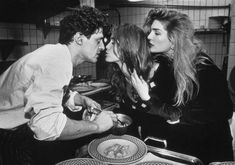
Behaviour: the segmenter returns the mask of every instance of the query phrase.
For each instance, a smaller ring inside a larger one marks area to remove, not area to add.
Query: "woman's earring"
[[[174,54],[174,45],[172,44],[169,51],[168,50],[168,55],[173,58]]]

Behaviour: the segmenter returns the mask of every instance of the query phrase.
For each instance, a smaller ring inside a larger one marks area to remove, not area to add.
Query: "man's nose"
[[[99,48],[99,49],[104,50],[105,47],[103,41],[101,41]]]

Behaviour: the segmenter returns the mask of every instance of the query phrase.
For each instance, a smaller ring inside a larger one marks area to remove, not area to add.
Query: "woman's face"
[[[105,61],[108,62],[112,62],[117,63],[121,70],[124,75],[127,79],[130,78],[130,75],[127,68],[126,64],[121,62],[119,58],[120,55],[118,54],[117,47],[116,48],[115,43],[113,39],[112,38],[106,47],[106,56]]]
[[[162,53],[168,52],[171,48],[172,44],[169,39],[168,37],[168,33],[167,32],[164,28],[163,24],[160,21],[156,20],[155,19],[151,26],[151,30],[149,36],[148,34],[148,38],[150,43],[150,51],[153,53],[157,53],[164,52]]]
[[[112,38],[106,47],[106,56],[105,61],[108,62],[114,62],[116,63],[120,61],[118,57],[116,45],[115,47],[115,42]]]

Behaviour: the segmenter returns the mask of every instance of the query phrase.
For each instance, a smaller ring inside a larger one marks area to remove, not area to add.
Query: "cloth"
[[[35,140],[33,137],[33,133],[26,124],[16,128],[13,130],[0,129],[0,164],[3,165],[28,165],[35,164],[33,156],[33,152],[37,150],[34,149]]]
[[[14,129],[8,130],[4,129],[0,129],[0,165],[52,165],[65,160],[74,158],[76,149],[86,144],[96,137],[88,136],[74,140],[64,141],[57,140],[53,141],[40,141],[35,139],[32,131],[27,124],[23,124]]]
[[[174,95],[176,91],[176,82],[174,78],[174,72],[172,62],[166,56],[158,56],[154,59],[160,64],[152,79],[149,81],[151,99],[146,102],[139,101],[135,103],[127,98],[120,105],[120,109],[126,110],[130,109],[128,113],[134,120],[133,124],[141,125],[143,132],[142,131],[143,136],[154,136],[162,139],[166,139],[168,148],[170,150],[194,156],[202,160],[206,164],[213,161],[224,161],[233,160],[232,139],[228,121],[232,116],[232,105],[228,90],[227,82],[222,72],[213,63],[208,60],[203,60],[196,65],[198,78],[200,87],[199,93],[190,101],[186,105],[179,107],[174,107]],[[199,60],[207,56],[202,53],[198,55]],[[142,106],[143,103],[148,106]],[[176,122],[168,122],[170,121],[178,121]]]
[[[63,86],[68,85],[72,77],[72,64],[71,55],[66,45],[56,44],[47,44],[32,52],[24,56],[10,66],[4,73],[0,75],[0,128],[7,129],[12,129],[27,122],[31,129],[35,134],[35,138],[41,140],[54,140],[59,137],[65,125],[67,118],[63,113],[62,101],[63,95]]]

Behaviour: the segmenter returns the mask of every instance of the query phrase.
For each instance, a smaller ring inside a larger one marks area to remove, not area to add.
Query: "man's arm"
[[[69,140],[74,139],[88,135],[96,133],[98,133],[98,125],[93,122],[81,120],[79,121],[73,120],[68,118],[65,126],[58,140]]]
[[[82,120],[78,121],[67,118],[67,121],[63,130],[58,139],[61,140],[67,140],[74,139],[88,135],[97,133],[101,133],[106,131],[113,127],[113,121],[116,121],[116,116],[113,112],[109,111],[102,111],[97,117],[94,121],[86,121]]]

